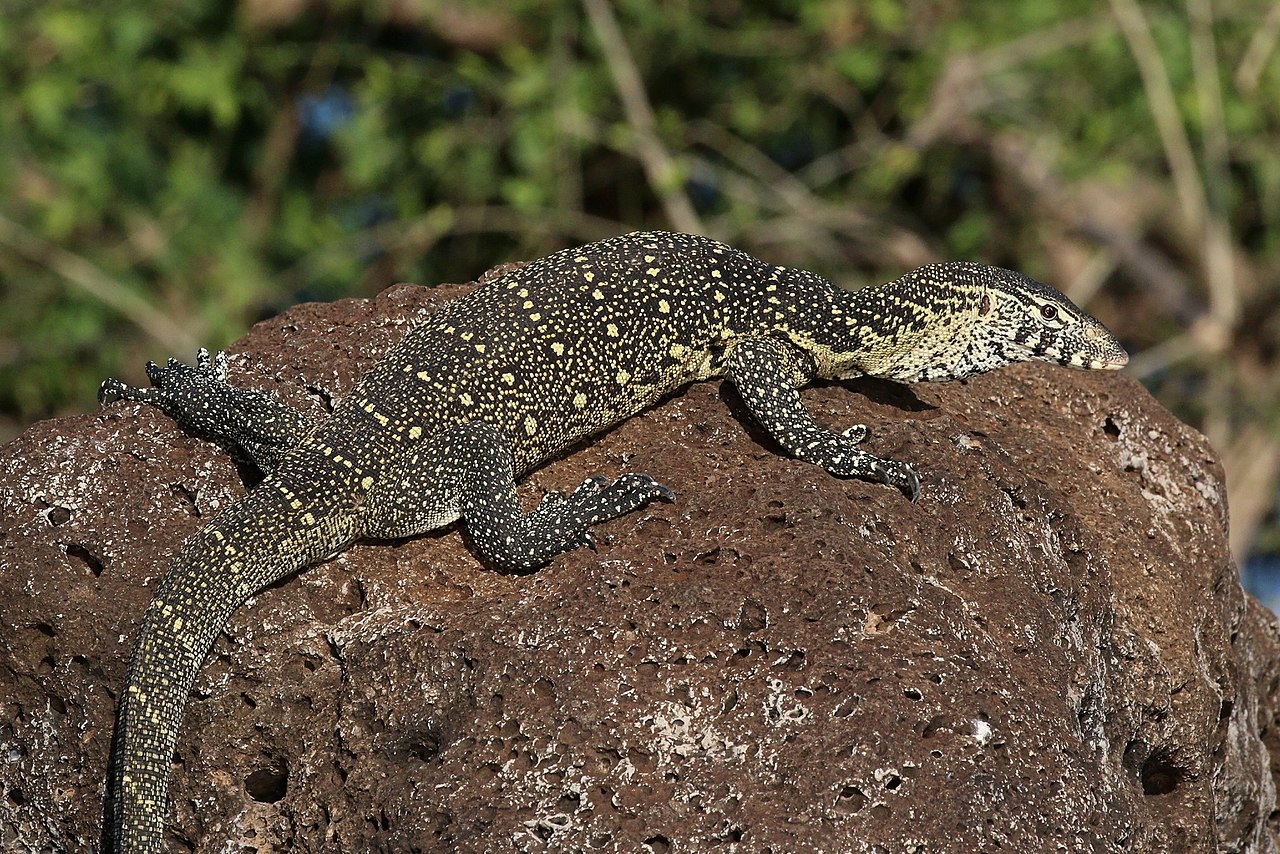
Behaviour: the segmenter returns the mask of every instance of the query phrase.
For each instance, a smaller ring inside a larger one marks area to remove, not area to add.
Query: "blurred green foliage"
[[[979,257],[1067,285],[1078,276],[1098,312],[1141,350],[1176,337],[1210,307],[1198,224],[1177,220],[1168,156],[1134,52],[1112,15],[1120,1],[994,4],[905,0],[717,0],[704,4],[619,0],[609,5],[625,39],[612,47],[592,25],[586,2],[417,0],[359,3],[348,0],[109,0],[98,5],[53,0],[16,7],[0,19],[0,408],[8,435],[33,418],[91,407],[99,378],[112,373],[141,380],[140,361],[231,342],[252,322],[296,301],[371,294],[397,281],[467,281],[494,264],[641,227],[672,227],[670,198],[686,197],[705,231],[777,262],[807,266],[851,285],[895,276],[911,264],[943,257]],[[1142,5],[1192,150],[1208,208],[1228,225],[1246,334],[1235,337],[1269,371],[1276,338],[1275,302],[1280,189],[1278,69],[1259,36],[1270,7],[1259,0],[1218,1],[1211,31],[1223,119],[1208,129],[1193,48],[1192,2]],[[618,61],[636,65],[663,146],[678,170],[665,186],[645,170],[642,125],[620,96]],[[1146,380],[1194,417],[1199,386],[1225,358],[1218,351],[1187,367],[1176,358],[1149,367]],[[1206,148],[1220,129],[1230,141],[1224,156]],[[1183,278],[1158,281],[1162,264]]]

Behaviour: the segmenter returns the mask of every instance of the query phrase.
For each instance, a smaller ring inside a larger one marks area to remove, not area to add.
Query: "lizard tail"
[[[185,544],[152,598],[136,636],[124,687],[120,694],[108,768],[102,849],[113,854],[159,853],[169,809],[167,791],[173,752],[191,686],[211,645],[236,608],[261,588],[339,550],[354,538],[354,514],[303,506],[285,480],[277,476],[263,482],[236,504],[219,514]]]

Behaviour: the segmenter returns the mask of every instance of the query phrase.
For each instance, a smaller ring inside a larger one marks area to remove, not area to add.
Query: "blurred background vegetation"
[[[142,382],[142,362],[230,343],[252,323],[298,301],[373,294],[396,281],[468,281],[491,265],[642,227],[705,232],[772,261],[812,268],[850,287],[883,280],[928,261],[966,257],[1012,267],[1057,285],[1108,323],[1136,355],[1131,370],[1169,407],[1210,436],[1229,470],[1234,549],[1258,578],[1278,563],[1280,268],[1280,7],[1270,0],[1063,0],[1001,4],[934,0],[488,0],[147,0],[7,0],[0,38],[0,441],[35,419],[93,408],[98,381],[110,373]]]

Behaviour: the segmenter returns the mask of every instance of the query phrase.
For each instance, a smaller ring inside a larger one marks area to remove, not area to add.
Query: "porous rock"
[[[589,474],[647,471],[673,487],[679,497],[602,526],[597,551],[579,550],[528,576],[502,576],[480,565],[457,527],[408,541],[361,544],[258,595],[236,614],[198,677],[175,754],[169,838],[176,851],[1274,851],[1280,628],[1242,592],[1227,546],[1223,474],[1211,447],[1127,377],[1025,365],[959,383],[902,387],[868,380],[810,388],[804,398],[823,424],[869,423],[875,452],[914,463],[923,483],[915,505],[887,487],[837,478],[780,454],[724,383],[702,383],[532,474],[521,488],[528,507],[547,489],[569,489]],[[6,851],[93,851],[100,832],[103,777],[117,694],[141,612],[179,543],[253,481],[254,473],[145,406],[116,403],[103,411],[38,424],[0,450],[0,846]],[[461,289],[397,286],[374,300],[300,306],[256,327],[234,349],[231,381],[267,389],[319,418],[414,321]]]

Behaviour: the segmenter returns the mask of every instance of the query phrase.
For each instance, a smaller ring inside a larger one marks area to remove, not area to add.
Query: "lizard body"
[[[1094,369],[1119,369],[1128,358],[1112,334],[1055,290],[1012,272],[970,263],[931,265],[887,284],[849,293],[806,271],[772,266],[704,237],[639,232],[560,252],[517,268],[439,310],[413,330],[370,371],[328,419],[316,424],[264,394],[226,385],[226,358],[201,352],[196,365],[148,366],[152,390],[106,380],[99,398],[138,400],[160,406],[187,428],[236,444],[267,477],[184,544],[143,617],[120,698],[108,777],[107,849],[151,853],[161,847],[172,751],[191,684],[216,635],[241,603],[264,586],[341,550],[355,539],[407,537],[462,519],[480,556],[501,571],[526,571],[591,540],[591,526],[674,494],[645,474],[589,479],[568,496],[550,492],[530,515],[520,512],[514,482],[537,464],[629,417],[689,382],[725,375],[736,387],[753,416],[790,453],[838,475],[860,477],[896,486],[914,500],[920,483],[908,465],[875,457],[858,446],[869,434],[860,424],[837,434],[812,421],[797,390],[815,379],[873,375],[906,382],[958,379],[1018,361],[1041,360]]]

